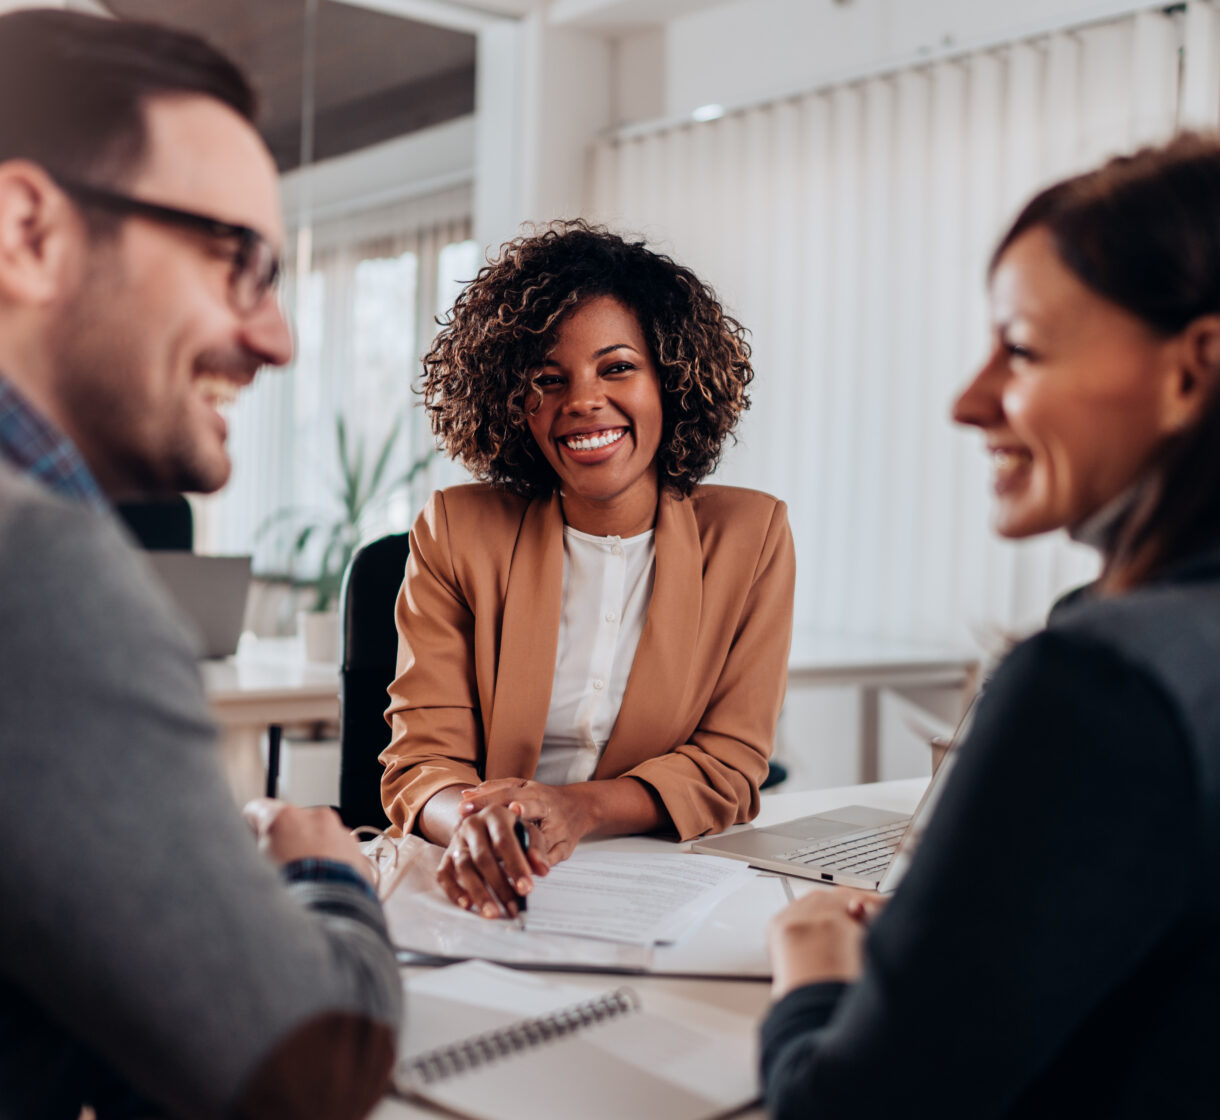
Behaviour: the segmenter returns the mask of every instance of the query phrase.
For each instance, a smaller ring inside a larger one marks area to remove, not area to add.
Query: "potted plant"
[[[397,417],[383,440],[370,455],[363,435],[350,441],[345,419],[339,414],[335,419],[337,466],[336,505],[331,509],[287,508],[276,512],[260,526],[257,535],[260,539],[272,530],[290,528],[293,533],[287,555],[289,570],[287,581],[294,589],[310,589],[311,604],[298,613],[298,626],[308,661],[338,661],[338,599],[344,573],[354,553],[365,538],[369,516],[404,486],[409,486],[436,454],[433,448],[413,461],[405,473],[387,482],[385,474],[402,429],[402,416]],[[309,576],[297,575],[313,548],[321,550]]]

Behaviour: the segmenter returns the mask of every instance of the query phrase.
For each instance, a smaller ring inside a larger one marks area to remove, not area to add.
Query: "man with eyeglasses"
[[[61,11],[25,11],[0,18],[0,915],[0,1117],[75,1120],[87,1104],[104,1120],[128,1116],[357,1118],[383,1091],[391,1065],[401,997],[395,963],[364,859],[332,812],[263,804],[250,812],[261,855],[230,798],[189,638],[110,512],[118,495],[217,489],[230,475],[223,407],[266,366],[290,359],[290,334],[274,294],[282,232],[274,164],[251,124],[254,97],[233,64],[191,35]]]

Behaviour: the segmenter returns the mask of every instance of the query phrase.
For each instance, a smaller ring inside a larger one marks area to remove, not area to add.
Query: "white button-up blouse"
[[[655,574],[655,542],[653,530],[630,538],[592,536],[565,525],[562,600],[557,652],[549,710],[535,780],[556,786],[590,779],[614,728],[651,599]]]

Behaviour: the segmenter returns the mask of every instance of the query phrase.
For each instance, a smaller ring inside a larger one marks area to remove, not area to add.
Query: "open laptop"
[[[204,658],[223,658],[235,653],[242,628],[251,576],[251,556],[208,556],[178,551],[152,551],[144,554],[175,603],[200,636]]]
[[[690,851],[743,860],[756,867],[820,881],[889,893],[895,889],[928,822],[957,758],[956,745],[962,740],[973,711],[973,702],[958,726],[950,746],[911,816],[863,806],[851,805],[763,828],[747,828],[730,834],[695,842]]]

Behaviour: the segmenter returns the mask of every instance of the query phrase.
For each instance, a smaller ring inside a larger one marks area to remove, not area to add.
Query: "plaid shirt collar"
[[[109,510],[109,503],[73,443],[30,405],[4,377],[0,374],[0,459],[62,496],[102,511]]]

